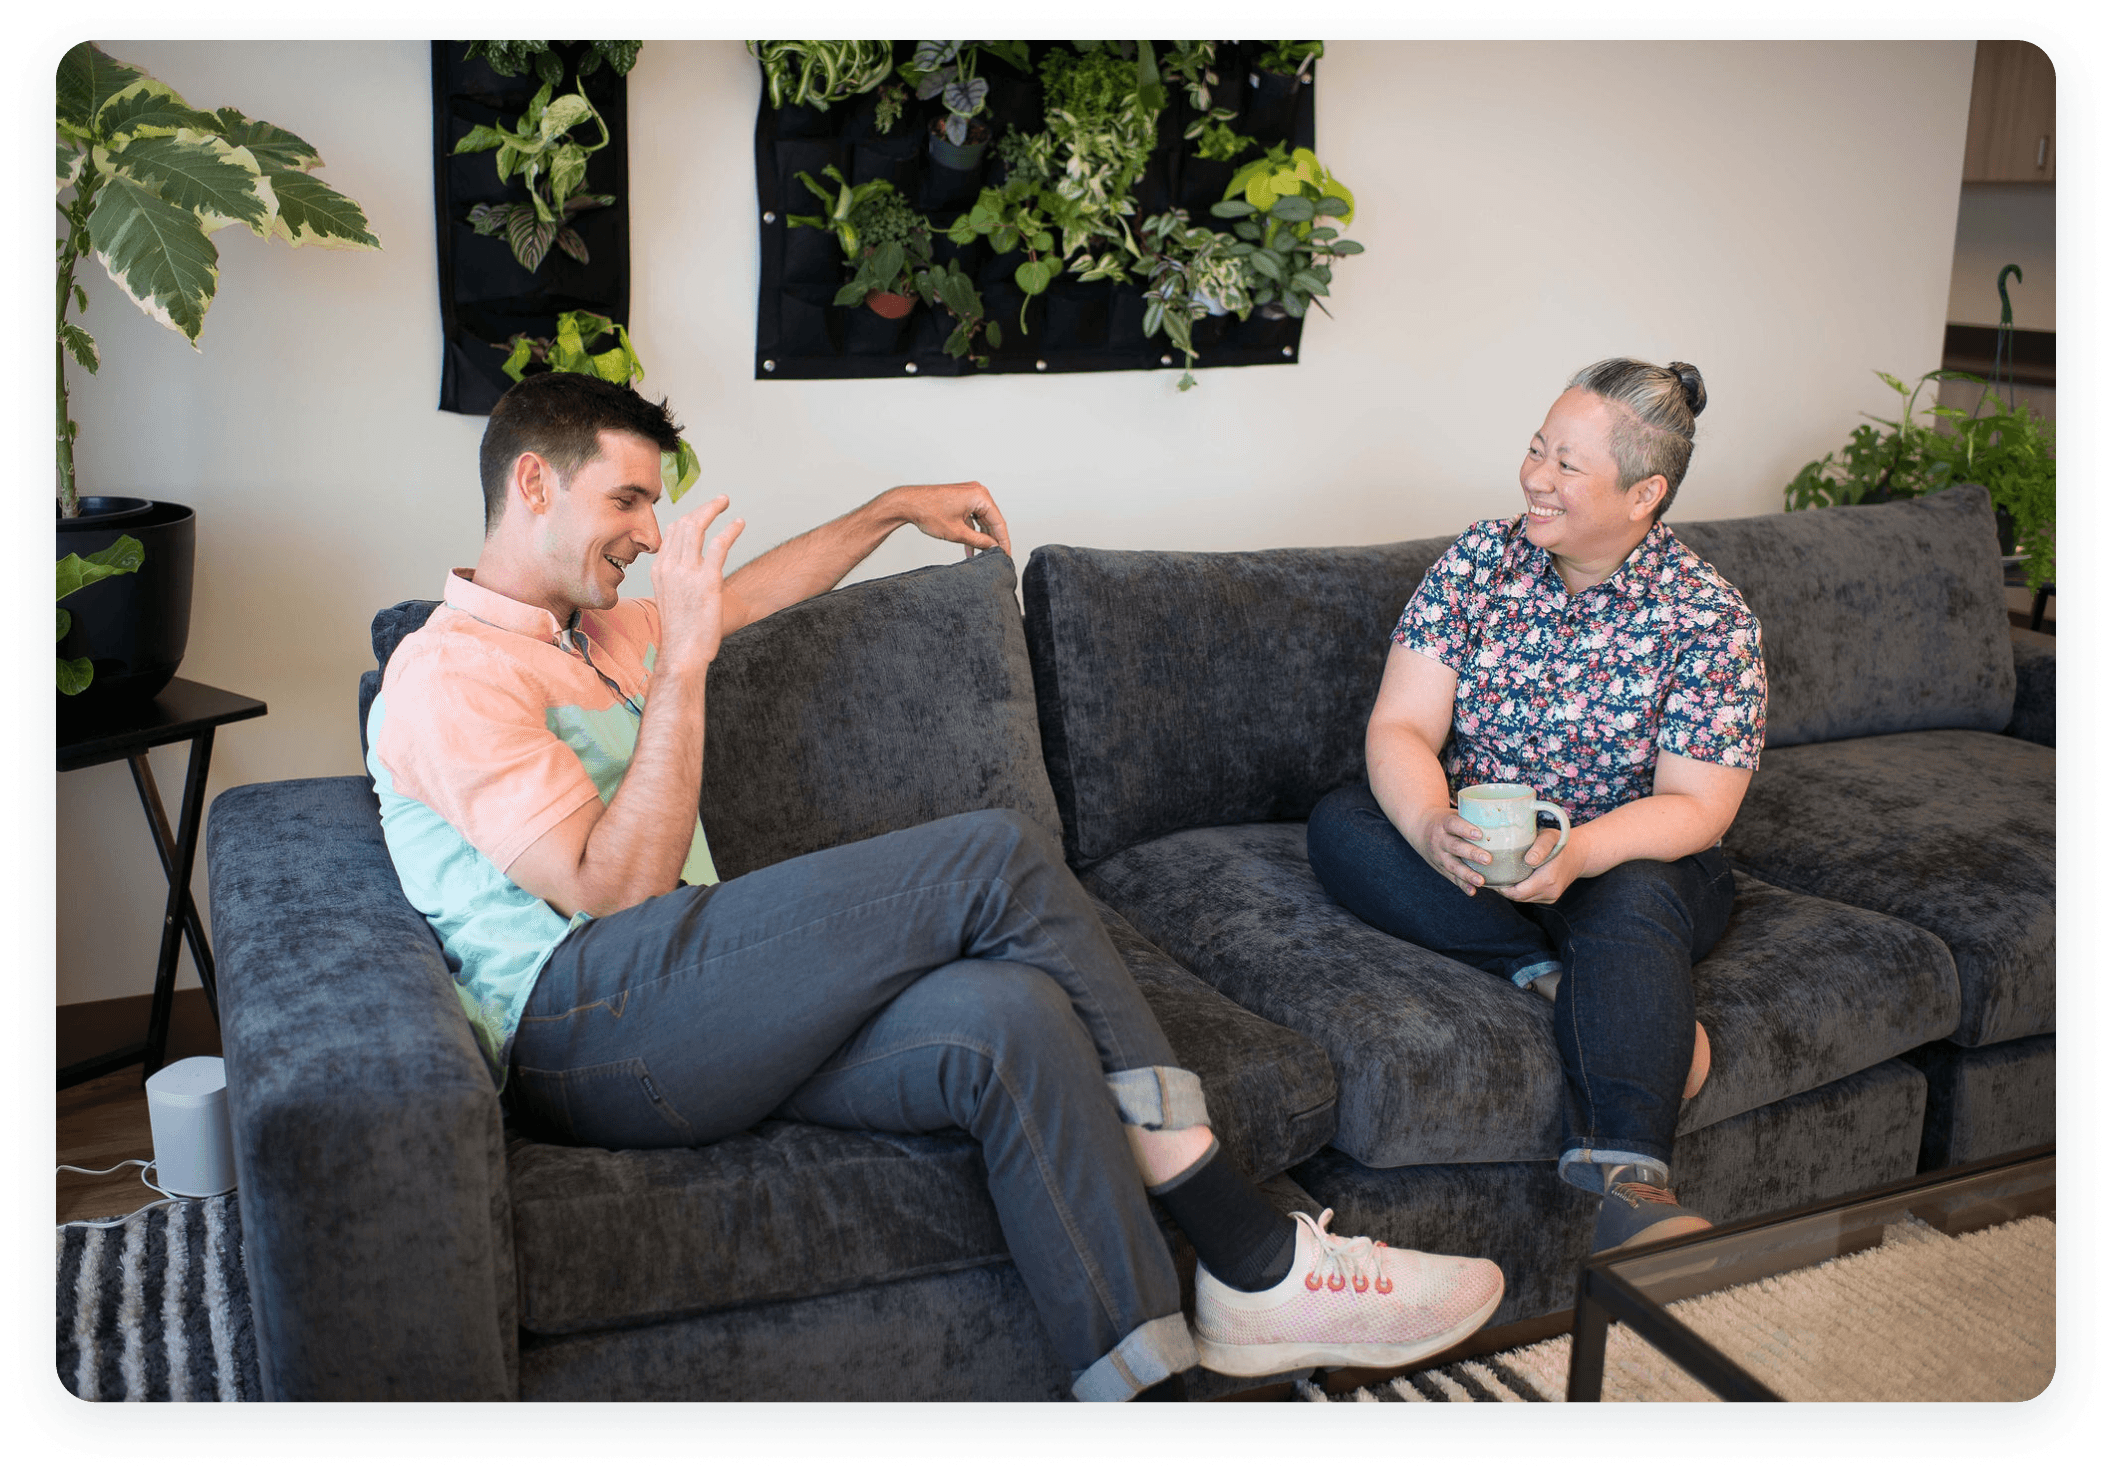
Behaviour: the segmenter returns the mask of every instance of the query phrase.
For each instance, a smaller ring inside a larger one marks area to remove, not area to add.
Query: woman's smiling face
[[[1610,441],[1615,408],[1598,395],[1573,387],[1558,398],[1529,444],[1519,475],[1526,499],[1527,539],[1564,561],[1588,569],[1606,563],[1597,576],[1612,572],[1650,529],[1649,507],[1656,499],[1643,500],[1654,477],[1622,490]]]

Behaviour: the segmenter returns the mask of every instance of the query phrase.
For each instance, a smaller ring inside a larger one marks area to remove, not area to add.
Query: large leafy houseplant
[[[2054,580],[2055,466],[2053,427],[2026,406],[2010,408],[1979,375],[1936,369],[1910,384],[1879,370],[1879,376],[1902,400],[1898,420],[1867,415],[1843,447],[1805,465],[1784,489],[1785,510],[1903,500],[1964,482],[1986,485],[1995,509],[2010,523],[2026,580],[2035,588]],[[1963,381],[1980,387],[1978,402],[1970,409],[1934,403],[1919,411],[1916,402],[1930,381]]]
[[[631,386],[644,376],[645,369],[635,352],[626,328],[605,316],[585,311],[568,311],[558,315],[555,337],[544,339],[518,333],[504,345],[510,352],[501,369],[518,384],[535,366],[548,371],[587,374],[613,384]],[[678,438],[678,450],[662,454],[662,477],[670,502],[677,502],[696,480],[700,471],[700,460],[687,438]],[[596,352],[592,346],[608,335],[616,338],[615,346]]]
[[[217,288],[218,253],[209,237],[228,225],[241,224],[263,239],[347,249],[379,248],[358,205],[311,174],[323,162],[311,146],[291,133],[226,106],[210,113],[190,107],[173,89],[84,41],[63,56],[57,74],[58,207],[66,225],[58,241],[58,489],[64,515],[77,515],[74,449],[78,427],[67,417],[67,357],[92,374],[100,364],[93,338],[67,317],[89,299],[75,277],[81,257],[92,253],[110,277],[147,315],[181,333],[195,347]]]
[[[749,40],[746,48],[760,62],[772,107],[807,106],[820,110],[881,85],[893,71],[893,47],[887,40]]]

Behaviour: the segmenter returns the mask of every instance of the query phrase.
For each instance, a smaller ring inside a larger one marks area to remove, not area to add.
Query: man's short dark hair
[[[479,453],[487,535],[497,527],[505,509],[507,487],[514,464],[524,451],[540,455],[566,481],[600,453],[599,433],[608,430],[634,434],[654,443],[664,454],[676,451],[682,427],[673,419],[665,400],[655,405],[628,386],[609,383],[590,375],[554,371],[531,375],[507,391],[492,410]]]

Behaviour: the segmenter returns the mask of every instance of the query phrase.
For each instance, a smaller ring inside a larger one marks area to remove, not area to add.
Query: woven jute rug
[[[57,1369],[61,1382],[76,1397],[89,1401],[254,1401],[262,1395],[243,1264],[239,1216],[232,1193],[211,1199],[180,1199],[154,1205],[117,1226],[69,1225],[57,1229]]]
[[[1795,1271],[1673,1304],[1678,1318],[1789,1401],[2017,1401],[2031,1399],[2047,1387],[2055,1367],[2055,1228],[2051,1218],[2028,1218],[1953,1239],[1914,1218],[1887,1227],[1882,1245]],[[1563,1336],[1499,1354],[1427,1370],[1329,1398],[1315,1383],[1297,1389],[1308,1402],[1561,1402],[1565,1398],[1571,1338]],[[1616,1324],[1607,1340],[1603,1401],[1710,1401],[1714,1396],[1626,1326]]]

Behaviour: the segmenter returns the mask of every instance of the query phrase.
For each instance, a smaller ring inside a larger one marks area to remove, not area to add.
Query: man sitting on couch
[[[962,1128],[978,1140],[1010,1253],[1082,1398],[1177,1396],[1187,1366],[1249,1376],[1320,1364],[1397,1365],[1445,1348],[1474,1331],[1502,1298],[1502,1275],[1490,1262],[1419,1254],[1326,1233],[1327,1217],[1282,1216],[1216,1150],[1197,1076],[1181,1068],[1051,836],[1010,810],[968,814],[808,855],[719,883],[698,813],[710,665],[727,633],[833,586],[903,523],[974,549],[1010,548],[1002,516],[980,483],[898,487],[724,575],[738,520],[706,544],[726,497],[660,531],[661,454],[678,443],[667,408],[588,376],[552,373],[524,379],[493,410],[480,453],[487,531],[478,567],[451,572],[440,608],[395,651],[369,716],[369,760],[390,852],[407,895],[438,931],[475,1034],[510,1105],[552,1136],[610,1148],[700,1146],[773,1116],[850,1129],[909,1132]],[[1198,1250],[1196,1334],[1182,1318],[1177,1276],[1146,1199],[1147,1184]],[[654,600],[620,598],[626,566],[651,552]]]

